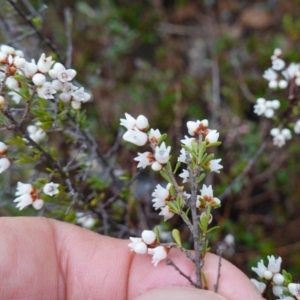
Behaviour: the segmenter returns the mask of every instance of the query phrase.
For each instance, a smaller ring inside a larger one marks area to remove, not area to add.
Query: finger
[[[42,218],[0,218],[0,276],[1,284],[0,293],[1,299],[11,299],[20,298],[41,299],[132,299],[150,289],[166,286],[189,286],[188,281],[179,274],[174,268],[167,266],[162,262],[156,268],[151,264],[149,255],[134,255],[127,247],[128,241],[124,241],[101,236],[94,233],[69,224]],[[222,271],[223,276],[220,285],[220,293],[231,300],[241,299],[241,295],[247,295],[247,299],[261,299],[247,278],[230,264],[224,261]],[[194,274],[194,265],[178,251],[171,250],[169,256],[178,266],[184,272],[188,275]],[[205,268],[208,280],[212,285],[215,281],[217,266],[217,258],[209,254],[206,259]]]
[[[163,300],[167,299],[178,300],[186,299],[191,300],[200,300],[198,299],[207,300],[225,300],[227,299],[220,295],[213,292],[187,287],[167,287],[163,288],[151,290],[137,297],[135,300]]]

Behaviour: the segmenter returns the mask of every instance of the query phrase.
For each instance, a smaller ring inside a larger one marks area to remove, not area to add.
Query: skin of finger
[[[180,300],[184,299],[189,300],[225,300],[227,299],[220,295],[213,292],[187,287],[166,287],[164,288],[163,288],[151,290],[137,297],[135,300],[167,300],[165,299]]]
[[[128,241],[124,241],[101,236],[73,225],[42,218],[17,218],[0,218],[0,299],[88,299],[133,299],[148,290],[165,286],[189,286],[187,280],[171,267],[166,265],[162,262],[155,268],[150,262],[151,257],[147,255],[135,255],[128,250]],[[249,281],[241,280],[247,278],[240,272],[231,274],[232,269],[227,267],[221,274],[225,274],[220,286],[220,293],[232,300],[241,299],[241,295],[247,295],[247,299],[262,299],[254,296],[253,286]],[[193,264],[180,253],[172,250],[169,256],[187,274],[193,274]],[[209,271],[211,266],[216,271],[217,261],[215,256],[209,255],[206,260],[206,264],[208,280],[214,282],[215,272]],[[231,285],[239,286],[245,294],[239,292],[236,298],[230,291],[234,290]],[[230,282],[230,277],[238,275],[234,282]]]
[[[132,270],[141,270],[132,272],[129,281],[129,298],[133,299],[138,295],[145,293],[146,291],[167,286],[190,286],[189,282],[181,276],[178,276],[179,273],[171,266],[169,266],[162,262],[156,267],[148,263],[148,264],[143,262],[145,257],[141,255],[136,255],[133,260],[131,266]],[[218,293],[230,300],[238,300],[242,299],[253,300],[261,300],[263,299],[256,288],[250,281],[241,271],[223,258],[221,261],[221,275],[218,287]],[[177,249],[173,249],[169,252],[168,256],[183,273],[191,277],[195,282],[195,277],[194,264]],[[217,279],[217,273],[219,261],[219,257],[213,254],[208,253],[205,258],[203,270],[207,278],[209,290],[213,290]],[[156,268],[160,271],[156,272]]]

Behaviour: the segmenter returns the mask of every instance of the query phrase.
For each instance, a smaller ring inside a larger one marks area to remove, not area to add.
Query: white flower
[[[263,77],[264,78],[269,81],[269,87],[273,89],[277,88],[278,87],[278,83],[277,80],[278,76],[276,72],[272,69],[270,68],[268,69],[264,72]]]
[[[46,80],[46,79],[45,75],[44,75],[40,73],[36,73],[32,78],[32,82],[37,86],[41,86],[45,84]]]
[[[147,128],[149,124],[148,121],[148,120],[145,116],[141,115],[138,116],[137,119],[134,119],[130,114],[126,113],[125,114],[126,119],[120,119],[120,125],[121,125],[128,129],[128,130],[133,129],[136,127],[140,130],[143,130]]]
[[[217,130],[209,130],[209,131],[205,138],[206,144],[209,144],[217,142],[219,137],[219,134]]]
[[[282,296],[284,291],[287,291],[287,288],[282,286],[275,285],[272,287],[272,291],[275,296]]]
[[[133,129],[136,123],[135,117],[134,119],[130,114],[126,113],[125,114],[125,118],[127,119],[122,119],[121,117],[120,121],[120,125],[125,127],[128,130]]]
[[[157,209],[165,206],[166,204],[166,200],[169,200],[170,196],[170,193],[168,187],[169,186],[168,184],[167,188],[163,188],[159,183],[156,187],[156,188],[152,194],[153,197],[156,197],[151,201],[155,203],[153,203],[153,207],[157,210]]]
[[[9,168],[10,164],[10,160],[8,158],[4,157],[5,158],[0,158],[0,174],[2,173]]]
[[[273,59],[272,62],[272,68],[277,71],[278,71],[282,70],[285,66],[285,62],[281,59],[279,58],[275,58],[277,59]]]
[[[281,147],[286,144],[286,141],[290,139],[291,139],[291,132],[290,130],[286,128],[281,130],[277,128],[272,128],[274,129],[271,129],[270,133],[273,137],[273,144],[279,147]]]
[[[189,171],[185,169],[184,170],[183,168],[182,173],[179,174],[179,178],[180,176],[183,180],[183,184],[184,183],[188,182],[189,178]]]
[[[288,81],[295,78],[299,76],[300,66],[300,65],[295,63],[291,63],[288,68],[286,68],[283,72],[282,70],[282,74]]]
[[[4,97],[0,95],[0,105],[3,105],[5,102],[5,98]],[[0,80],[1,82],[1,78]]]
[[[38,68],[34,60],[31,61],[33,62],[28,62],[26,61],[24,65],[23,69],[25,76],[29,77],[30,78],[35,74],[37,73],[38,69]]]
[[[56,92],[56,91],[52,86],[50,82],[45,82],[42,86],[37,89],[38,94],[39,96],[40,97],[44,99],[54,99],[53,93],[54,95]]]
[[[15,194],[17,196],[25,195],[26,194],[30,194],[34,189],[32,185],[30,184],[25,184],[21,182],[18,182],[17,185],[17,190]]]
[[[60,81],[64,83],[65,82],[71,81],[76,75],[77,73],[75,70],[71,69],[66,70],[64,66],[60,63],[55,63],[53,69],[52,68],[49,72],[50,77],[54,79],[58,79]]]
[[[148,138],[151,144],[153,145],[157,145],[158,141],[161,136],[161,134],[159,130],[157,129],[155,130],[151,128],[149,132],[148,133]]]
[[[87,102],[91,98],[90,94],[89,94],[85,92],[84,93],[84,88],[82,87],[78,89],[77,90],[72,92],[73,99],[76,101],[83,102]]]
[[[3,142],[0,141],[0,155],[3,155],[7,153],[7,145]]]
[[[265,265],[264,264],[263,260],[260,260],[258,263],[257,267],[253,267],[251,268],[258,276],[258,277],[262,278],[264,277],[264,273],[267,269]]]
[[[52,59],[52,57],[50,56],[46,58],[45,54],[43,53],[40,58],[37,64],[38,70],[43,73],[47,73],[50,70],[51,66],[54,62]]]
[[[289,283],[288,286],[288,288],[291,294],[294,296],[299,300],[300,298],[300,284],[298,283]]]
[[[211,203],[212,205],[212,207],[219,206],[221,202],[218,198],[214,197],[213,196],[213,190],[211,185],[209,186],[205,186],[207,185],[203,184],[202,188],[200,191],[200,198],[204,200],[207,203]],[[200,207],[201,203],[197,198],[197,201],[196,206],[199,207]]]
[[[294,127],[294,131],[296,134],[300,134],[300,119],[295,123]]]
[[[33,203],[33,199],[31,195],[29,194],[22,194],[22,195],[18,197],[15,200],[14,198],[14,202],[18,202],[19,203],[15,206],[21,210],[27,206],[28,206]]]
[[[148,249],[147,245],[143,242],[141,238],[138,238],[130,237],[131,243],[128,244],[129,248],[130,246],[130,251],[133,251],[139,254],[146,254]]]
[[[138,156],[134,158],[134,160],[139,162],[137,166],[139,168],[145,168],[150,165],[151,165],[154,160],[153,154],[149,152],[146,152],[142,153],[138,153]]]
[[[177,160],[179,162],[186,163],[186,150],[182,148],[180,151],[180,155]]]
[[[220,164],[218,163],[222,160],[220,159],[214,159],[210,161],[207,165],[207,167],[209,167],[211,172],[221,173],[220,172],[219,170],[223,168],[224,167]]]
[[[255,279],[250,279],[250,280],[256,287],[261,294],[263,293],[266,287],[266,284]]]
[[[8,95],[11,97],[11,101],[12,100],[17,104],[19,104],[22,99],[22,98],[19,94],[14,91],[10,91],[9,93],[8,91]],[[15,90],[18,91],[19,91],[19,89]]]
[[[162,208],[160,213],[159,214],[159,215],[164,216],[164,221],[165,221],[173,217],[174,215],[174,213],[170,211],[170,209],[168,205],[166,205],[166,206]]]
[[[48,183],[43,187],[43,192],[47,195],[52,196],[58,194],[59,192],[58,188],[59,184],[56,184],[52,182]]]
[[[156,235],[153,231],[149,230],[144,230],[141,235],[143,241],[148,245],[152,245],[156,240]]]
[[[271,55],[271,60],[272,60],[276,59],[282,55],[282,50],[280,48],[276,48],[276,50],[275,48],[272,57]]]
[[[162,142],[160,146],[156,146],[155,148],[155,152],[154,156],[157,162],[159,162],[161,164],[166,164],[169,160],[169,154],[171,150],[171,148],[169,145],[167,148],[165,142]]]
[[[268,101],[263,98],[259,98],[257,99],[257,103],[258,104],[254,105],[254,113],[256,113],[258,115],[265,115],[265,117],[270,118],[274,116],[274,110],[279,108],[280,107],[280,103],[278,100],[274,100]]]
[[[39,210],[43,207],[44,203],[45,202],[41,199],[37,199],[33,201],[32,205],[34,209]]]
[[[36,125],[29,125],[27,128],[28,134],[29,132],[29,137],[36,143],[38,143],[42,141],[46,136],[46,132],[42,130],[42,129],[37,126],[35,126],[40,124],[36,124]]]
[[[227,234],[224,238],[223,240],[226,244],[230,246],[234,246],[235,242],[235,239],[233,235],[231,234]]]
[[[181,140],[181,143],[188,147],[190,149],[192,149],[192,143],[197,143],[196,139],[194,138],[192,138],[185,136],[185,138]]]
[[[153,255],[152,258],[152,262],[154,265],[155,266],[162,260],[166,258],[168,253],[167,248],[163,246],[159,246],[154,248],[149,248],[148,250],[148,254]]]
[[[90,214],[87,214],[83,212],[76,212],[76,222],[82,226],[83,227],[89,229],[95,225],[96,221]]]
[[[124,133],[123,138],[124,140],[132,143],[138,146],[142,146],[146,144],[148,140],[148,138],[147,134],[141,131],[137,130],[132,130],[130,129]]]
[[[206,133],[208,125],[208,120],[205,119],[201,121],[197,120],[196,122],[192,121],[188,121],[187,123],[188,133],[193,136],[196,135],[202,134],[206,135]]]
[[[22,69],[24,67],[26,60],[24,58],[17,56],[16,56],[13,61],[13,65],[18,69]]]
[[[271,256],[267,256],[269,262],[268,263],[268,268],[271,272],[276,273],[278,273],[280,270],[282,261],[281,257],[278,257],[276,260],[273,255]]]

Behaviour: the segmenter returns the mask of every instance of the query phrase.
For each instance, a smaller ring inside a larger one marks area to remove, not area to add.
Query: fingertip
[[[184,299],[189,300],[200,300],[198,299],[207,300],[225,300],[227,299],[220,295],[210,291],[202,290],[190,287],[163,287],[165,288],[161,288],[148,291],[140,295],[136,298],[133,300],[166,300],[164,299],[180,300]]]

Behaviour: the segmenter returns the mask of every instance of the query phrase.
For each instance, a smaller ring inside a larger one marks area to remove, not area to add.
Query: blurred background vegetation
[[[219,130],[223,143],[215,157],[221,157],[224,168],[221,173],[207,178],[206,183],[213,184],[215,193],[222,201],[222,208],[215,212],[214,221],[222,227],[212,238],[212,250],[229,233],[233,234],[236,242],[234,254],[230,253],[225,257],[252,276],[250,268],[261,258],[271,254],[283,256],[283,267],[293,273],[295,282],[299,280],[300,268],[300,165],[299,136],[295,136],[284,148],[274,147],[268,132],[274,122],[258,117],[253,113],[253,105],[258,97],[288,101],[285,91],[270,91],[261,75],[270,65],[270,57],[276,47],[282,48],[286,61],[299,62],[300,36],[300,0],[280,0],[257,1],[235,0],[154,0],[46,1],[2,1],[0,16],[0,42],[23,50],[28,58],[38,58],[43,51],[77,70],[77,80],[92,92],[93,102],[83,105],[87,112],[89,127],[103,153],[114,144],[119,128],[119,119],[127,112],[135,116],[142,114],[147,116],[152,127],[168,133],[168,142],[172,143],[175,153],[179,153],[181,139],[186,132],[186,121],[207,118],[210,122],[210,128]],[[157,225],[161,220],[151,207],[151,195],[157,183],[165,184],[158,175],[148,170],[143,170],[133,185],[131,192],[126,188],[118,197],[126,199],[127,207],[119,206],[117,200],[112,205],[115,220],[136,232]],[[127,170],[131,174],[136,173],[136,164],[133,160],[137,152],[136,147],[125,144],[118,151],[117,170]],[[174,226],[181,229],[183,239],[188,240],[188,232],[177,218],[172,218],[169,223],[161,224],[164,233]],[[1,206],[0,215],[12,215],[21,214],[6,204]],[[51,212],[43,212],[47,215],[68,221],[68,216]],[[103,198],[110,196],[104,185],[101,189]],[[55,141],[57,147],[63,153],[63,141]],[[1,182],[7,184],[11,182],[1,174]]]

